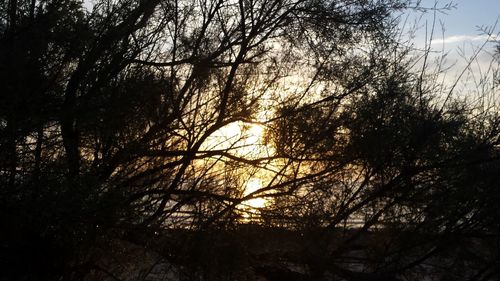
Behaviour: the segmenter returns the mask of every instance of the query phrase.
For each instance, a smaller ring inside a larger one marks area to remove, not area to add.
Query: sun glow
[[[247,160],[253,160],[267,157],[272,154],[272,149],[264,143],[265,126],[258,124],[238,121],[240,122],[234,122],[223,127],[212,134],[202,146],[200,150],[212,150],[210,151],[221,150],[235,157]],[[262,174],[261,168],[251,165],[248,166],[242,165],[236,168],[239,179],[236,187],[242,191],[242,196],[246,196],[264,187],[263,178],[258,175]],[[243,212],[253,213],[258,209],[264,207],[269,201],[263,198],[254,198],[241,203]],[[215,162],[221,160],[221,166],[213,166],[217,169],[226,169],[225,162],[228,159],[226,155],[219,155],[214,157]]]
[[[223,127],[212,134],[207,140],[202,147],[202,150],[224,150],[233,155],[252,159],[253,158],[261,157],[267,154],[268,147],[263,144],[264,127],[258,124],[239,122],[234,122]]]
[[[252,178],[247,181],[245,188],[244,196],[248,195],[262,188],[263,187],[262,182],[262,180],[258,178]],[[267,201],[266,199],[262,198],[256,198],[245,201],[244,204],[250,207],[255,209],[264,207],[266,205]]]

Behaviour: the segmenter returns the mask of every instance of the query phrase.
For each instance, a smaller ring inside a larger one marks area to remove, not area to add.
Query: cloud
[[[500,39],[498,35],[494,35],[490,36],[486,35],[477,35],[473,36],[469,35],[452,35],[454,36],[450,36],[443,38],[439,38],[433,39],[432,44],[452,44],[464,42],[479,42],[492,41],[496,41]]]

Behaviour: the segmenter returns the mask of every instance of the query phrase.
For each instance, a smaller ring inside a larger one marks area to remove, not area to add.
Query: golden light
[[[212,134],[203,145],[201,149],[204,150],[226,150],[233,155],[248,158],[253,158],[265,156],[267,148],[263,143],[264,127],[257,124],[245,123],[240,121],[238,122],[231,123],[223,127]]]
[[[265,129],[262,125],[251,123],[247,123],[239,121],[227,125],[213,133],[202,146],[201,150],[223,150],[232,155],[250,160],[269,156],[272,152],[271,148],[264,144],[264,137]],[[247,168],[239,167],[239,183],[242,190],[242,195],[246,196],[254,192],[263,187],[263,178],[259,177],[262,172],[256,172],[259,168],[248,166]],[[268,201],[263,198],[256,198],[242,202],[242,208],[247,212],[252,212],[256,209],[264,207]],[[225,169],[225,166],[220,166],[219,169]]]
[[[252,178],[247,181],[247,182],[245,186],[245,190],[244,195],[245,196],[254,192],[261,188],[262,188],[262,180],[258,178]],[[245,205],[254,208],[261,208],[265,206],[267,201],[266,199],[262,198],[253,198],[255,199],[251,199],[244,202]]]

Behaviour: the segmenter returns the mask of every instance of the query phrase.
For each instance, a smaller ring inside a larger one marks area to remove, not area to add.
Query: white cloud
[[[454,36],[450,36],[443,38],[439,38],[433,39],[432,44],[451,44],[465,42],[476,42],[495,41],[499,39],[500,39],[499,36],[495,35],[490,36],[486,35],[478,35],[474,36],[468,35],[452,35]]]

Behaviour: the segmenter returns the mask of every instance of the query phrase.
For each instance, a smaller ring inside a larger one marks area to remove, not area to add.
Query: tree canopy
[[[423,59],[399,41],[398,13],[419,7],[418,1],[392,0],[140,0],[101,0],[91,3],[74,0],[12,0],[0,2],[0,75],[3,87],[0,96],[0,217],[1,261],[7,279],[69,280],[86,278],[95,266],[91,252],[101,240],[117,238],[133,240],[134,235],[174,230],[197,231],[230,229],[248,223],[299,231],[319,231],[326,247],[319,257],[325,263],[310,272],[322,277],[327,271],[340,278],[359,280],[356,270],[343,266],[342,259],[358,236],[377,231],[384,234],[383,246],[369,261],[374,273],[404,274],[409,281],[424,261],[450,249],[446,244],[462,245],[467,238],[487,237],[499,245],[500,199],[500,117],[497,104],[498,84],[473,102],[453,97],[453,88],[443,94],[425,66],[419,72],[415,66]],[[499,251],[468,259],[471,275],[478,279],[496,275]],[[350,232],[342,243],[327,242],[340,229]],[[266,202],[257,207],[250,203],[258,198]],[[30,268],[22,274],[18,271],[25,266]]]

